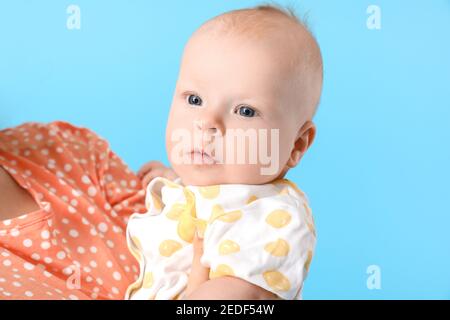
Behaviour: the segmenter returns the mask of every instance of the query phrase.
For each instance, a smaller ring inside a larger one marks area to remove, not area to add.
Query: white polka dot
[[[20,232],[18,229],[12,229],[10,233],[11,236],[15,237],[19,236]]]
[[[95,254],[95,252],[96,254],[98,250],[97,249],[95,246],[91,246],[93,247],[90,247],[90,251]]]
[[[25,269],[30,271],[34,269],[34,265],[30,263],[26,262],[25,261],[24,266]]]
[[[109,248],[114,248],[114,242],[110,240],[107,240],[106,243]]]
[[[98,224],[98,229],[99,231],[104,233],[107,232],[108,228],[109,227],[105,224],[107,223],[102,223],[104,222]]]
[[[39,141],[43,139],[43,135],[41,134],[37,134],[35,137],[35,139]]]
[[[112,226],[113,232],[118,233],[122,232],[121,231],[121,228],[117,226],[113,226],[113,228]]]
[[[45,230],[41,232],[41,238],[44,239],[48,239],[50,235],[48,230]]]
[[[126,259],[125,255],[121,254],[120,253],[119,258],[122,260],[126,260]]]
[[[7,259],[3,261],[3,265],[9,267],[7,266],[11,266],[12,263],[11,262],[9,259]]]
[[[40,259],[40,255],[36,253],[33,253],[31,256],[33,260],[39,260]]]
[[[48,264],[52,263],[53,259],[52,261],[52,258],[48,257],[45,257],[44,260],[44,262]]]
[[[76,199],[72,199],[70,202],[71,205],[75,207],[78,205],[78,201]]]
[[[73,206],[69,205],[68,208],[69,212],[73,214],[77,212],[75,208]]]
[[[72,189],[72,195],[76,197],[79,197],[81,194],[78,190],[74,189]]]
[[[89,263],[91,267],[96,268],[97,266],[97,265],[96,261],[92,260],[93,261],[89,261],[91,262]]]
[[[33,295],[34,294],[30,291],[26,291],[25,294],[27,297],[32,297]]]
[[[51,273],[45,270],[43,273],[45,277],[46,276],[48,278],[49,278],[53,275]]]
[[[78,253],[83,254],[85,253],[85,251],[84,247],[80,246],[77,248],[77,251]]]
[[[12,285],[16,287],[20,287],[23,285],[19,282],[15,281],[11,284],[14,284]]]
[[[97,278],[96,281],[99,285],[102,285],[103,284],[103,280],[101,278]]]
[[[106,264],[108,268],[110,268],[114,265],[113,264],[109,259]]]
[[[47,241],[43,241],[41,244],[41,248],[45,250],[46,250],[50,247],[50,243]]]
[[[26,239],[24,240],[23,241],[23,245],[28,248],[32,246],[32,240],[30,239]]]
[[[112,292],[117,295],[118,293],[119,295],[119,291],[118,288],[114,287],[112,287]]]
[[[7,226],[11,224],[11,220],[9,219],[5,220],[4,219],[3,223],[6,227]]]
[[[89,273],[93,270],[87,266],[86,266],[84,268],[83,266],[83,270],[87,273]]]
[[[77,238],[79,235],[78,231],[76,229],[72,229],[69,231],[69,235],[74,238]]]
[[[95,212],[95,208],[93,206],[89,206],[88,209],[88,213],[90,214],[94,214]]]
[[[73,271],[71,267],[67,267],[63,269],[63,273],[66,275],[68,275],[72,274]]]
[[[70,164],[66,164],[64,165],[64,169],[66,172],[70,172],[72,169],[72,165]]]
[[[84,175],[83,175],[81,179],[81,181],[85,184],[89,184],[91,182],[88,176]]]
[[[61,220],[63,224],[69,224],[70,221],[66,218],[64,218]]]
[[[49,150],[44,148],[44,149],[41,150],[41,153],[46,156],[47,155],[49,154]]]
[[[66,257],[66,253],[63,251],[59,251],[56,256],[58,256],[56,257],[60,260],[62,260]]]
[[[79,298],[75,295],[71,294],[70,296],[69,294],[69,299],[74,300],[79,300]]]
[[[90,186],[88,189],[88,194],[90,197],[94,197],[97,193],[97,191],[95,187],[94,186]]]
[[[113,273],[113,278],[118,281],[122,280],[120,279],[122,278],[120,273],[116,271]]]

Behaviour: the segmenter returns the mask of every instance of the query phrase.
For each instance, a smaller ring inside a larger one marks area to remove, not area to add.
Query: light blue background
[[[310,197],[318,232],[318,246],[304,290],[304,299],[357,299],[450,298],[450,1],[439,0],[429,1],[330,1],[290,1],[302,12],[309,11],[309,23],[322,48],[325,65],[325,84],[320,109],[315,120],[318,127],[317,140],[299,167],[288,174]],[[0,129],[27,121],[49,121],[60,119],[91,128],[109,140],[114,150],[134,169],[151,159],[167,160],[164,145],[164,130],[183,46],[191,33],[205,20],[225,11],[255,5],[256,1],[95,1],[91,0],[57,1],[10,1],[0,2]],[[81,7],[81,30],[66,29],[67,5],[74,3]],[[366,8],[371,4],[379,5],[382,11],[381,30],[368,30]],[[368,290],[366,268],[373,263],[381,268],[381,290]]]

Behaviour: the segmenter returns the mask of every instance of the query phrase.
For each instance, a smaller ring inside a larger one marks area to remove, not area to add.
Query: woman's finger
[[[155,178],[161,176],[163,176],[163,170],[158,168],[159,169],[154,169],[150,171],[141,179],[142,181],[142,185],[145,189],[149,183]]]
[[[142,166],[137,173],[138,177],[141,178],[147,173],[152,170],[159,167],[164,167],[164,166],[161,162],[157,161],[150,161]]]

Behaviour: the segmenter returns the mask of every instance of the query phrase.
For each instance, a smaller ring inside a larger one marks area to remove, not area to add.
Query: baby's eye
[[[199,96],[192,94],[190,94],[187,98],[188,103],[192,105],[201,106],[202,104],[202,100]]]
[[[242,106],[236,111],[240,114],[239,115],[246,117],[254,117],[256,115],[256,111],[250,107],[248,106]]]

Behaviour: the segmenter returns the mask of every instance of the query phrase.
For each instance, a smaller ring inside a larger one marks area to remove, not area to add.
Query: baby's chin
[[[215,164],[209,165],[196,165],[192,164],[179,167],[180,168],[174,168],[177,174],[181,178],[181,182],[185,185],[200,186],[207,186],[225,184],[245,184],[258,185],[268,183],[276,179],[276,177],[266,176],[254,173],[253,170],[234,170],[231,168],[227,168],[226,165]]]

